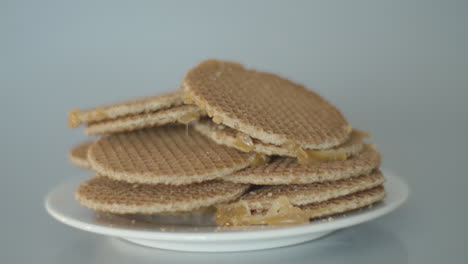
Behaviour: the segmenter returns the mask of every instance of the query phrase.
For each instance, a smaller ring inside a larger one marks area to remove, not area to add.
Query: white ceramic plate
[[[74,199],[74,193],[78,185],[83,179],[74,179],[52,190],[46,197],[45,206],[51,216],[63,223],[86,231],[121,238],[141,245],[158,248],[186,251],[215,252],[242,251],[282,247],[316,239],[336,230],[366,222],[391,212],[403,204],[408,197],[409,191],[406,183],[394,174],[383,171],[386,178],[385,186],[387,194],[385,200],[373,206],[333,217],[333,220],[325,219],[312,221],[308,224],[296,226],[281,226],[277,227],[265,226],[233,227],[216,227],[211,219],[167,216],[163,217],[147,218],[112,216],[108,214],[100,214],[79,205]]]

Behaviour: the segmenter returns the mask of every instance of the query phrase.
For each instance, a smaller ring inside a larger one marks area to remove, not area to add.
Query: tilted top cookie
[[[185,103],[193,103],[205,110],[212,117],[214,122],[223,124],[267,143],[278,145],[293,143],[307,149],[326,149],[340,144],[346,141],[352,129],[337,108],[315,93],[300,85],[276,75],[247,69],[236,63],[212,60],[208,60],[196,66],[186,74],[183,84]]]
[[[153,112],[138,114],[134,114],[113,119],[90,123],[85,126],[85,133],[88,135],[95,135],[116,133],[136,130],[144,128],[167,125],[173,123],[178,123],[187,124],[198,119],[204,115],[204,111],[193,105],[181,105]]]

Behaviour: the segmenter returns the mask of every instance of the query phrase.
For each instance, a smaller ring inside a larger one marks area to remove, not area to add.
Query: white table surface
[[[0,263],[7,263],[257,263],[448,263],[464,263],[468,257],[467,163],[468,135],[468,68],[467,1],[325,1],[310,3],[306,1],[234,1],[230,3],[219,1],[130,1],[121,3],[116,1],[0,1],[0,118],[1,122],[0,153],[1,174],[0,195]],[[410,199],[402,208],[386,217],[335,233],[317,241],[279,249],[245,253],[215,254],[185,253],[145,248],[70,228],[48,217],[43,207],[43,199],[48,190],[67,179],[84,173],[68,164],[67,153],[70,146],[85,139],[82,130],[66,129],[66,112],[72,108],[91,106],[159,92],[178,87],[185,71],[203,59],[212,57],[237,60],[256,68],[280,73],[315,90],[340,107],[353,126],[371,131],[384,157],[384,166],[407,179],[411,189]]]

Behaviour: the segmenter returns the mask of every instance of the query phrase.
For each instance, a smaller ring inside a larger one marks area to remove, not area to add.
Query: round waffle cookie
[[[120,214],[149,214],[171,212],[186,212],[213,205],[230,201],[237,198],[245,192],[249,187],[249,185],[232,183],[216,180],[199,183],[178,186],[159,184],[154,185],[146,184],[135,184],[112,180],[106,177],[95,177],[81,184],[77,190],[75,196],[79,203],[88,208],[98,211]]]
[[[245,69],[242,65],[230,62],[210,60],[201,63],[192,69],[186,74],[183,84],[185,103],[193,103],[206,110],[216,123],[221,123],[260,140],[265,143],[280,145],[292,142],[306,149],[327,149],[345,142],[348,138],[351,128],[337,108],[315,93],[306,89],[302,86],[273,74],[254,71]]]
[[[299,165],[296,159],[290,158],[279,157],[267,164],[256,167],[248,168],[223,178],[225,180],[240,183],[246,183],[262,185],[302,184],[307,184],[317,182],[333,181],[370,173],[373,169],[378,168],[381,162],[381,155],[370,145],[365,145],[362,152],[343,161],[333,161],[323,162],[313,165]]]
[[[235,149],[217,144],[193,130],[188,131],[185,126],[164,126],[110,135],[102,138],[92,145],[88,153],[88,160],[93,170],[102,175],[115,179],[135,183],[160,184],[158,183],[178,185],[205,181],[224,176],[249,166],[254,157],[253,154],[240,152]]]
[[[173,92],[170,93],[154,96],[133,100],[105,106],[97,107],[92,109],[86,110],[75,109],[69,112],[69,117],[68,124],[70,128],[78,127],[80,124],[85,123],[100,122],[98,121],[108,120],[130,115],[152,112],[176,106],[179,106],[183,104],[182,96],[182,92]]]
[[[88,169],[90,168],[87,157],[87,153],[89,148],[93,143],[93,141],[88,141],[75,146],[70,150],[69,154],[69,158],[72,164],[78,167]]]
[[[383,186],[379,186],[374,188],[345,196],[326,201],[321,203],[305,205],[300,207],[305,214],[311,219],[322,217],[329,216],[354,210],[369,206],[380,201],[384,199],[385,195],[385,191]]]
[[[233,129],[223,125],[219,125],[214,123],[209,120],[201,120],[193,125],[195,129],[202,134],[213,140],[218,144],[222,144],[244,151],[244,149],[238,146],[236,137],[238,132]],[[347,141],[340,145],[329,149],[320,150],[322,153],[331,154],[343,154],[350,156],[358,153],[362,150],[364,145],[362,140],[365,136],[365,133],[357,130],[353,130],[350,135]],[[269,155],[276,155],[290,157],[296,157],[296,152],[290,149],[276,145],[264,143],[257,139],[252,139],[253,141],[252,151]]]
[[[314,203],[318,203],[372,188],[382,185],[384,182],[384,177],[380,171],[376,170],[369,174],[336,181],[298,185],[286,185],[264,186],[253,190],[243,195],[240,199],[240,201],[246,204],[251,210],[260,211],[268,210],[273,202],[281,196],[285,196],[293,206],[300,206]]]
[[[119,118],[90,123],[86,125],[85,132],[88,135],[95,135],[130,131],[150,127],[163,125],[177,122],[182,123],[186,123],[193,120],[197,120],[204,115],[204,111],[195,106],[189,105],[182,105],[163,110],[148,113],[136,114]]]

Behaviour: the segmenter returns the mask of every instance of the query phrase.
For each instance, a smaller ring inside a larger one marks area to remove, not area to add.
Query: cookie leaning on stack
[[[86,110],[75,109],[69,112],[68,126],[72,128],[78,127],[81,123],[86,123],[85,131],[87,135],[98,135],[136,130],[148,127],[159,126],[177,122],[186,124],[198,119],[206,114],[197,107],[184,105],[182,101],[182,94],[179,92],[174,92],[161,95],[153,96]]]

